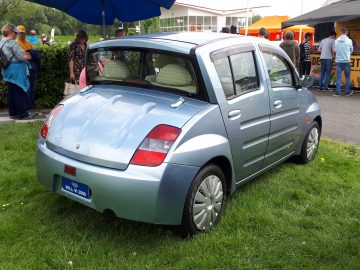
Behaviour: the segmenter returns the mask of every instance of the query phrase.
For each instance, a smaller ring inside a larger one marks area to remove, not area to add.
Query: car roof
[[[147,47],[151,48],[154,47],[162,49],[169,50],[181,53],[189,53],[191,49],[209,44],[209,43],[218,42],[225,39],[239,39],[239,44],[241,39],[249,39],[243,36],[233,34],[217,33],[195,32],[177,32],[171,33],[167,33],[158,33],[142,35],[137,35],[111,39],[95,43],[90,46],[90,49],[95,49],[103,47],[121,46],[140,47]]]
[[[207,43],[226,38],[234,38],[238,37],[237,35],[221,33],[216,33],[196,32],[173,32],[169,33],[162,33],[148,34],[146,35],[130,36],[126,38],[135,38],[135,39],[139,38],[150,39],[167,40],[179,42],[187,43],[198,46],[201,45],[207,44]]]

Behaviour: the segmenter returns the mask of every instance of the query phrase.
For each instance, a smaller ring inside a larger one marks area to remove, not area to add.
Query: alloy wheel
[[[314,126],[309,134],[307,144],[307,159],[311,162],[314,158],[316,154],[319,143],[319,132],[317,128],[315,127]]]

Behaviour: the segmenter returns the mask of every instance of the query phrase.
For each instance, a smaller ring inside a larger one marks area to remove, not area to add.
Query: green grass
[[[360,149],[328,140],[322,140],[316,161],[306,166],[301,166],[288,162],[276,168],[237,191],[228,202],[222,221],[212,232],[185,241],[180,239],[167,227],[139,223],[121,220],[109,215],[102,214],[44,189],[36,179],[35,166],[35,142],[40,123],[0,125],[0,269],[184,269],[346,269],[360,269]]]

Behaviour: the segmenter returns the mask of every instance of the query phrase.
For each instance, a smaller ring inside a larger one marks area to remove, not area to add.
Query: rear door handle
[[[235,120],[241,117],[241,111],[239,110],[234,110],[229,112],[228,117],[230,120]]]
[[[282,101],[280,100],[276,100],[274,103],[274,107],[277,109],[281,108],[282,106]]]

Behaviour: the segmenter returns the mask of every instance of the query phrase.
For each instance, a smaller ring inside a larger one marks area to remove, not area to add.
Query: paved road
[[[354,144],[360,147],[360,93],[354,93],[351,97],[346,97],[343,92],[341,97],[333,97],[333,91],[322,92],[318,90],[311,90],[317,97],[321,108],[323,121],[323,127],[322,136],[341,141]]]
[[[45,120],[50,111],[50,110],[47,109],[37,110],[33,112],[32,113],[36,115],[35,119],[31,120],[22,121],[10,119],[7,110],[2,108],[1,110],[0,108],[0,125],[3,124],[14,123],[12,122],[21,123],[37,121],[41,120],[41,121]]]

